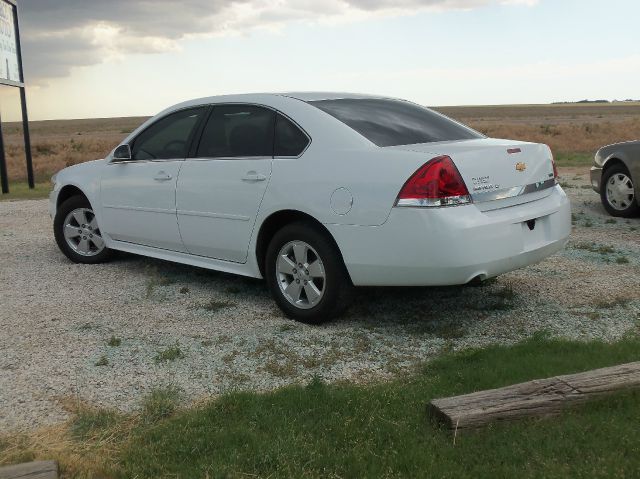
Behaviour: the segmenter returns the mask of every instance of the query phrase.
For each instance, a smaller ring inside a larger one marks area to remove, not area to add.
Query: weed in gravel
[[[174,345],[164,350],[158,352],[154,359],[157,364],[184,358],[184,354],[180,348],[177,342]]]
[[[82,331],[87,331],[91,330],[96,329],[95,325],[91,323],[84,323],[78,328]]]
[[[294,377],[297,372],[294,362],[288,361],[280,362],[274,359],[269,359],[261,366],[261,370],[270,374],[276,377],[284,379]]]
[[[627,264],[629,263],[629,259],[625,256],[620,256],[616,258],[616,263],[619,264]]]
[[[116,337],[113,334],[109,340],[108,339],[107,345],[111,347],[119,347],[121,344],[121,339]]]
[[[589,219],[587,219],[584,224],[584,228],[585,227],[589,228],[593,226],[593,222]]]
[[[95,366],[101,367],[102,366],[107,366],[109,363],[107,357],[104,355],[99,358],[99,359],[95,364]]]
[[[601,318],[601,313],[600,313],[596,311],[593,311],[586,314],[586,317],[592,320],[597,320]]]
[[[154,389],[143,401],[140,416],[143,423],[148,424],[152,424],[172,416],[176,411],[180,401],[181,393],[179,389],[171,386]]]
[[[217,337],[215,341],[216,345],[221,345],[228,344],[232,342],[232,337],[226,334],[222,334]]]
[[[559,185],[564,189],[571,188],[575,187],[569,183],[570,182],[564,181],[560,181]]]
[[[247,374],[235,371],[220,371],[217,376],[221,379],[225,379],[233,385],[238,385],[246,383],[250,381],[251,377]]]
[[[204,347],[208,347],[213,345],[213,341],[211,340],[203,340],[201,343],[202,346]]]
[[[500,290],[491,292],[490,295],[496,297],[501,298],[505,300],[511,300],[515,299],[516,295],[517,295],[513,288],[512,284],[505,284]]]
[[[209,302],[201,306],[202,309],[209,312],[217,312],[224,309],[234,307],[238,304],[231,302],[219,300],[210,300]]]
[[[616,251],[613,247],[606,245],[598,245],[594,243],[579,243],[574,246],[575,250],[576,249],[587,251],[594,253],[597,253],[602,255],[606,255],[616,253]]]
[[[222,361],[227,365],[231,365],[235,360],[235,358],[239,356],[241,351],[233,349],[230,353],[228,353],[222,357]]]
[[[145,294],[145,299],[150,299],[155,291],[156,287],[163,286],[167,286],[174,283],[175,279],[167,275],[160,272],[157,267],[151,266],[147,266],[145,270],[148,277],[146,281]]]
[[[357,333],[354,338],[354,344],[352,349],[353,353],[358,354],[366,354],[372,350],[372,340],[367,334],[363,333]]]
[[[616,297],[607,299],[605,298],[598,299],[594,304],[597,308],[604,309],[611,309],[624,306],[628,304],[631,300],[631,298],[624,296],[618,296]]]
[[[287,323],[280,326],[278,329],[279,332],[283,333],[296,330],[297,328],[295,325]]]
[[[516,298],[517,294],[509,283],[497,290],[489,292],[488,297],[489,301],[482,304],[475,308],[480,311],[484,310],[491,311],[506,311],[514,308],[513,300]]]
[[[285,344],[271,339],[260,343],[250,355],[262,360],[261,370],[280,378],[288,378],[292,377],[296,374],[298,365],[304,365],[308,367],[316,367],[321,363],[321,359],[311,356],[308,358],[304,358],[299,354]],[[311,363],[305,363],[305,359],[310,359]],[[309,366],[312,362],[313,366]]]
[[[185,287],[181,287],[179,291],[180,294],[186,294],[190,292],[190,289],[188,287],[184,286]]]
[[[437,329],[436,334],[437,337],[447,340],[460,339],[464,337],[466,331],[463,325],[452,323],[445,323]]]
[[[615,219],[611,218],[610,218],[605,221],[605,224],[617,224],[617,221]]]

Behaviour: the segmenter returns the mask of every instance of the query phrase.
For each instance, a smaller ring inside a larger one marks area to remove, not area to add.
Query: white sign
[[[0,0],[0,80],[8,80],[16,82],[21,82],[20,76],[18,62],[15,22],[15,11],[13,5],[3,0]]]

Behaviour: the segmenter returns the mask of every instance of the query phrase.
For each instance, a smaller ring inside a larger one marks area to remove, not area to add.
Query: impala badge
[[[520,172],[522,172],[526,170],[527,166],[526,164],[522,162],[518,162],[515,166],[516,170]]]

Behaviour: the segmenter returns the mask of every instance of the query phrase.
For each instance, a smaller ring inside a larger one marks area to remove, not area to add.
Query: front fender
[[[50,195],[50,215],[54,218],[57,209],[61,193],[64,195],[65,190],[71,187],[80,191],[89,200],[100,223],[101,208],[98,207],[101,203],[100,192],[100,187],[102,172],[105,162],[104,160],[97,160],[76,165],[63,169],[55,175],[55,181],[53,190]]]

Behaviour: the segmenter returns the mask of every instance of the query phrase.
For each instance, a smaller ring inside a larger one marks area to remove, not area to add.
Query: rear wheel
[[[88,200],[82,196],[74,196],[63,202],[58,209],[54,221],[54,233],[56,241],[61,251],[72,261],[78,263],[93,264],[106,261],[112,253],[106,246],[94,212]]]
[[[609,214],[618,217],[631,217],[636,215],[640,212],[640,208],[637,203],[633,181],[629,172],[625,166],[621,164],[617,164],[605,170],[602,181],[601,196],[603,205]]]
[[[296,320],[311,324],[319,324],[341,314],[349,305],[353,288],[340,254],[333,242],[327,234],[312,224],[302,222],[287,225],[275,234],[268,247],[265,268],[266,278],[273,298],[286,315]]]

